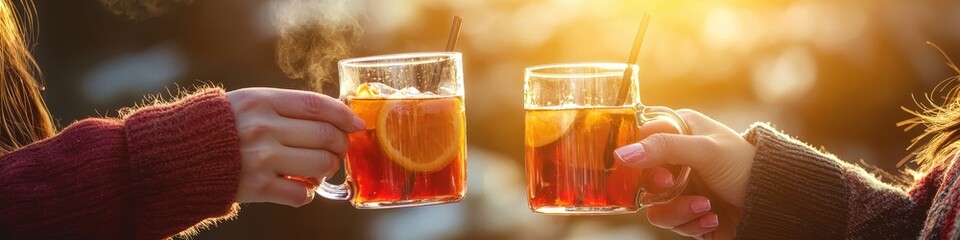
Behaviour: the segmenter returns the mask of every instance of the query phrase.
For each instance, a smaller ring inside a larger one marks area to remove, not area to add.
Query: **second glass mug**
[[[346,181],[338,186],[322,180],[316,191],[318,195],[335,200],[349,200],[354,207],[361,209],[408,207],[456,202],[464,199],[466,183],[466,144],[463,94],[462,55],[456,52],[435,52],[398,54],[346,59],[339,62],[340,88],[340,98],[368,125],[366,130],[349,135],[350,145],[345,157]]]
[[[664,193],[645,192],[641,185],[642,169],[634,169],[621,164],[612,153],[616,148],[640,141],[639,128],[645,123],[655,119],[665,119],[671,122],[682,135],[690,133],[686,124],[671,108],[642,105],[640,101],[638,81],[638,66],[613,63],[571,63],[534,66],[526,69],[524,85],[525,97],[525,149],[528,202],[531,210],[538,213],[572,215],[595,215],[633,213],[644,207],[669,201],[678,195],[685,187],[690,168],[685,166],[677,166],[675,186]],[[618,99],[624,77],[630,78],[625,101]]]

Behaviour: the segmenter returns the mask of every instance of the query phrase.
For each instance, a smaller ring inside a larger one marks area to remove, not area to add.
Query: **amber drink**
[[[357,98],[348,100],[348,104],[361,118],[370,123],[378,123],[365,131],[350,134],[350,147],[348,151],[347,169],[355,186],[355,197],[351,200],[354,205],[362,204],[422,201],[455,201],[463,198],[465,182],[465,149],[462,100],[458,97],[386,100]]]
[[[466,145],[461,67],[459,53],[446,52],[390,55],[346,60],[340,62],[341,86],[341,99],[361,118],[366,122],[367,130],[349,134],[350,145],[345,158],[346,182],[339,186],[323,182],[320,190],[341,194],[330,196],[338,199],[349,200],[356,208],[387,208],[416,206],[457,202],[464,198],[466,183]]]
[[[664,118],[677,123],[679,133],[685,131],[685,124],[673,111],[662,107],[649,107],[639,103],[636,65],[593,63],[574,63],[537,66],[528,68],[525,75],[525,145],[526,179],[528,202],[532,211],[547,214],[580,215],[597,215],[631,213],[650,205],[664,202],[674,197],[683,187],[689,169],[677,171],[679,186],[664,193],[649,193],[644,191],[641,182],[642,169],[626,167],[612,154],[615,149],[641,140],[640,129],[645,122],[657,118]],[[629,78],[625,85],[626,100],[617,99],[625,75]]]
[[[609,155],[612,150],[639,140],[633,108],[575,108],[573,109],[539,109],[526,111],[526,128],[525,145],[527,180],[530,207],[545,212],[562,212],[578,209],[588,211],[601,210],[605,212],[631,212],[637,210],[635,199],[639,186],[641,170],[623,166]],[[619,131],[611,131],[613,121],[620,121]]]

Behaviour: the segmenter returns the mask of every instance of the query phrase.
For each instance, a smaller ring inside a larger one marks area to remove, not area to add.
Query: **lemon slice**
[[[458,98],[429,98],[427,99],[395,99],[387,100],[380,111],[377,119],[376,136],[382,149],[390,159],[410,171],[431,172],[444,168],[449,162],[458,157],[465,143],[462,108],[462,100]]]
[[[576,110],[528,110],[526,116],[525,139],[526,145],[534,148],[546,145],[555,141],[565,134],[571,127],[577,115]]]

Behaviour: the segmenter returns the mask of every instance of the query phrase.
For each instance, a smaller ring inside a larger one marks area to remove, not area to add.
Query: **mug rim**
[[[603,77],[622,76],[628,66],[637,70],[639,70],[639,64],[632,64],[609,62],[569,62],[567,63],[556,63],[536,65],[528,67],[525,70],[526,77],[532,77],[544,79],[568,79],[591,78]],[[540,72],[547,69],[574,68],[582,68],[584,67],[591,67],[605,69],[610,69],[607,71],[596,73],[578,73],[574,72],[570,73],[552,73]]]
[[[451,52],[416,52],[376,55],[343,59],[338,61],[338,65],[342,67],[357,67],[361,68],[372,67],[384,67],[433,62],[437,60],[409,61],[405,60],[428,57],[437,57],[442,58],[439,60],[454,59],[458,59],[462,57],[462,53],[450,51]]]

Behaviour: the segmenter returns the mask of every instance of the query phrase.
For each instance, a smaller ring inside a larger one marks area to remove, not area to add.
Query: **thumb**
[[[651,135],[637,143],[632,144],[616,149],[614,152],[622,163],[630,167],[637,168],[647,168],[659,166],[666,164],[682,165],[686,165],[696,169],[702,169],[716,149],[717,143],[711,138],[704,136],[696,136],[662,133]]]

